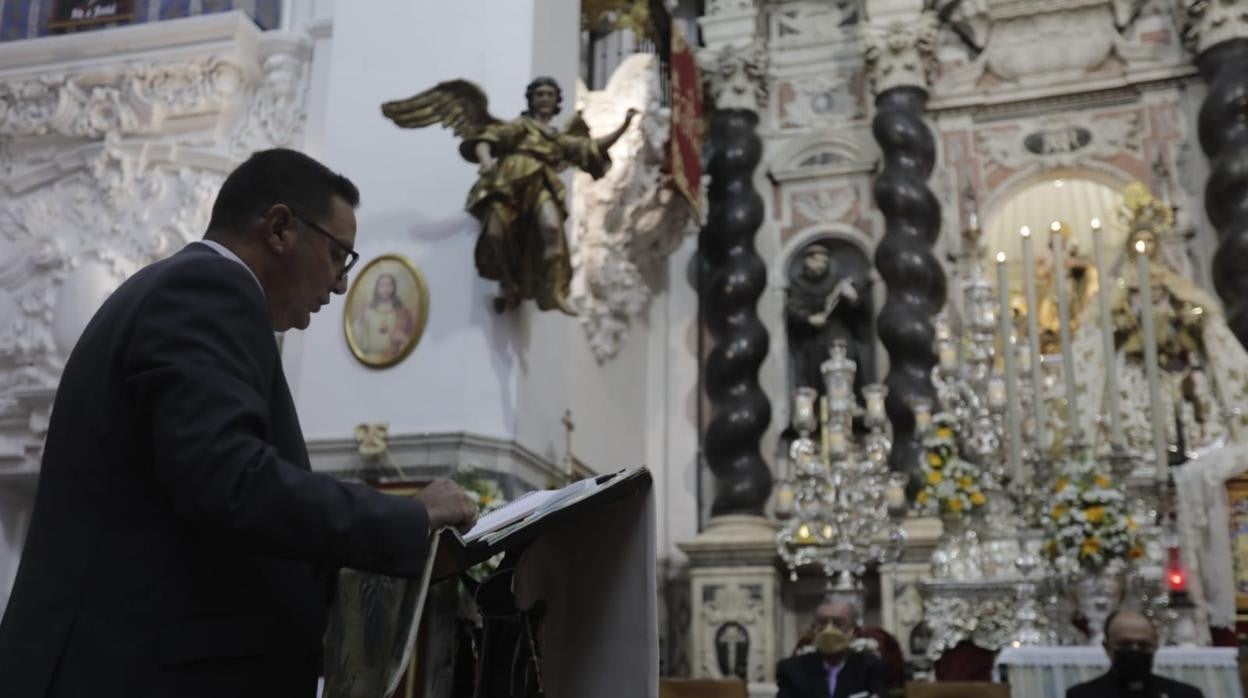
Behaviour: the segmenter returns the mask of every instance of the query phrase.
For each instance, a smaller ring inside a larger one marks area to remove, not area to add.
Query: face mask
[[[1129,690],[1141,690],[1150,680],[1152,675],[1153,653],[1136,650],[1123,650],[1114,651],[1112,663],[1113,671],[1123,685]]]
[[[821,654],[826,656],[842,654],[848,650],[849,644],[849,636],[834,625],[828,625],[818,631],[814,639],[815,648]]]

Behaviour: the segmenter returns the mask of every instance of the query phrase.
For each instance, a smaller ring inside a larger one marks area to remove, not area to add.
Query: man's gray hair
[[[853,625],[856,627],[860,625],[862,621],[862,600],[858,594],[850,594],[834,592],[828,592],[820,603],[819,606],[830,605],[843,605],[849,608]]]

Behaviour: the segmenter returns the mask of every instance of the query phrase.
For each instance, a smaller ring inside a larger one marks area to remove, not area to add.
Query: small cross
[[[561,421],[565,429],[565,454],[564,459],[565,473],[569,481],[573,480],[574,472],[574,462],[572,454],[572,434],[575,428],[572,416],[571,409],[566,409]]]

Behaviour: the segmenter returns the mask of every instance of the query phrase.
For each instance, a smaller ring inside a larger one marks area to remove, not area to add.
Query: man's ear
[[[288,253],[293,247],[295,243],[294,230],[294,219],[289,207],[283,204],[274,204],[264,214],[261,218],[261,226],[260,237],[263,241],[264,246],[274,253],[280,255]]]

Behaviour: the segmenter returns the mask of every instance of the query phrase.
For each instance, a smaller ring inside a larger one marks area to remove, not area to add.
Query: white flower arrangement
[[[958,451],[956,422],[952,415],[942,412],[934,416],[931,434],[925,439],[925,449],[920,473],[922,487],[916,495],[916,503],[923,513],[949,517],[965,516],[976,512],[986,505],[987,500],[982,488],[980,471],[975,466],[961,458]]]
[[[450,478],[461,486],[467,496],[478,506],[478,518],[506,505],[508,502],[496,480],[481,476],[474,468],[455,472]],[[496,570],[503,557],[501,553],[467,570],[470,577],[480,581]]]
[[[1137,524],[1129,514],[1126,499],[1121,489],[1115,485],[1109,475],[1093,468],[1083,472],[1072,472],[1056,481],[1052,508],[1048,513],[1053,536],[1046,542],[1046,550],[1060,572],[1074,575],[1082,572],[1099,573],[1113,561],[1133,562],[1144,555]]]

